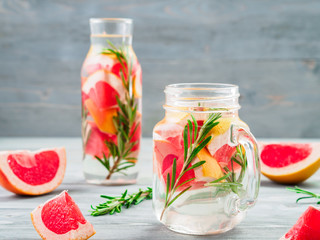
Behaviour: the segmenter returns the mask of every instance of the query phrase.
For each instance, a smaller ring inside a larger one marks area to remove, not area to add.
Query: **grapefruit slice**
[[[89,129],[90,133],[88,137],[88,139],[85,145],[85,153],[90,155],[94,157],[94,156],[98,156],[99,158],[103,158],[103,152],[107,157],[109,154],[109,150],[106,145],[104,141],[112,141],[116,143],[117,141],[117,136],[114,134],[109,134],[101,132],[97,126],[94,122],[88,122]]]
[[[25,150],[19,151],[4,151],[0,152],[0,184],[6,189],[16,194],[29,195],[39,195],[47,193],[58,187],[62,181],[65,173],[66,165],[66,153],[64,148],[54,148],[52,149],[43,149],[33,152]]]
[[[117,104],[116,100],[116,96],[119,96],[120,101],[124,101],[125,94],[125,90],[123,85],[122,80],[112,73],[105,70],[99,70],[88,77],[82,88],[83,93],[89,96],[89,98],[93,100],[98,107],[102,109],[106,109],[114,106]]]
[[[116,129],[113,122],[113,117],[118,115],[117,114],[118,110],[116,108],[102,109],[98,108],[96,104],[90,99],[85,100],[85,105],[88,110],[90,114],[93,118],[99,129],[103,132],[111,134],[115,134],[117,130]]]
[[[280,240],[316,240],[320,239],[320,230],[319,226],[320,218],[320,211],[319,209],[312,206],[309,206],[307,210],[302,214],[296,223]]]
[[[216,159],[210,155],[210,154],[206,148],[204,148],[198,153],[197,157],[198,157],[200,161],[206,161],[202,166],[202,176],[204,177],[213,178],[213,180],[220,178],[224,176],[224,175],[220,166]],[[195,171],[199,171],[200,168],[199,168]],[[212,182],[212,179],[210,179],[211,180]]]
[[[142,96],[142,71],[140,65],[139,65],[135,74],[133,77],[133,84],[134,88],[133,86],[134,96],[137,98],[141,98]]]
[[[88,54],[88,56],[85,61],[83,65],[83,69],[85,70],[88,75],[90,75],[95,72],[99,70],[104,69],[110,71],[112,67],[115,62],[115,58],[111,55],[105,54],[100,54],[94,55]]]
[[[59,239],[60,240],[84,240],[89,238],[95,234],[95,231],[91,223],[86,220],[82,214],[79,208],[74,201],[67,192],[68,191],[63,191],[62,193],[47,201],[43,204],[39,206],[31,212],[31,216],[32,222],[36,230],[42,239],[51,240]]]
[[[314,174],[318,170],[320,166],[320,143],[260,143],[260,148],[261,170],[264,175],[270,179],[276,182],[286,184],[293,184],[298,183],[304,181]]]

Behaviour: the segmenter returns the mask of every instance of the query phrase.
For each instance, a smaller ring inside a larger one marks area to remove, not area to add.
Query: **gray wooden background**
[[[93,17],[129,17],[134,19],[135,26],[134,37],[134,48],[143,67],[144,99],[143,132],[144,136],[151,136],[152,126],[164,116],[161,107],[164,100],[163,88],[166,84],[181,82],[221,82],[238,84],[242,95],[240,116],[250,125],[253,132],[257,137],[320,137],[320,2],[316,0],[222,0],[180,0],[176,1],[152,0],[59,0],[55,1],[43,0],[0,0],[0,136],[80,136],[80,68],[89,46],[89,31],[88,18]]]

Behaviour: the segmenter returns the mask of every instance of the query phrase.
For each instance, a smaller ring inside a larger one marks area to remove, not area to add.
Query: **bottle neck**
[[[90,19],[91,41],[92,50],[95,52],[101,52],[103,48],[111,48],[110,43],[116,47],[130,47],[132,44],[132,31],[133,33],[132,21],[131,19],[113,18],[93,18],[95,19]]]
[[[113,45],[118,48],[121,47],[131,47],[132,43],[132,37],[131,35],[127,36],[119,35],[91,35],[90,39],[91,41],[91,45],[92,51],[96,52],[97,53],[101,53],[103,49],[107,48],[111,48],[109,41]]]

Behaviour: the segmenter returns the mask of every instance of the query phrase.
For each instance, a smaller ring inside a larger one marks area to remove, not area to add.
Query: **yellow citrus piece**
[[[186,119],[190,116],[190,120],[191,118],[190,114],[185,112],[167,111],[166,114],[166,120],[169,122],[175,123],[179,123],[183,120],[185,120],[185,122],[187,122]]]
[[[133,78],[133,92],[135,97],[137,98],[141,98],[142,96],[142,71],[140,66],[139,65],[137,72],[136,72],[134,77]]]
[[[203,176],[206,177],[211,177],[217,179],[223,177],[224,175],[222,171],[220,166],[215,158],[212,157],[206,148],[203,148],[197,155],[200,161],[206,161],[202,166]]]
[[[96,105],[91,99],[87,99],[85,102],[85,106],[86,106],[90,114],[93,118],[99,129],[103,132],[112,134],[116,134],[116,129],[113,123],[113,117],[117,115],[117,110],[113,108],[105,110],[103,110],[99,109]]]
[[[209,133],[211,135],[215,136],[224,134],[230,127],[231,123],[233,120],[233,118],[222,118],[218,119],[219,124],[214,127]]]

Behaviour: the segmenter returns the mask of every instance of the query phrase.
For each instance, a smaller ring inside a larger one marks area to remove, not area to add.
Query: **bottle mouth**
[[[97,37],[114,35],[121,36],[132,36],[133,26],[133,20],[129,18],[90,18],[89,23],[90,21],[91,37],[93,37],[97,36]]]
[[[132,24],[133,20],[129,18],[90,18],[90,23],[123,23]]]
[[[239,95],[240,97],[238,85],[219,83],[181,83],[177,84],[173,84],[166,86],[164,91],[166,95],[166,103],[163,108],[167,109],[191,112],[206,112],[229,111],[236,110],[240,108],[238,101]]]

